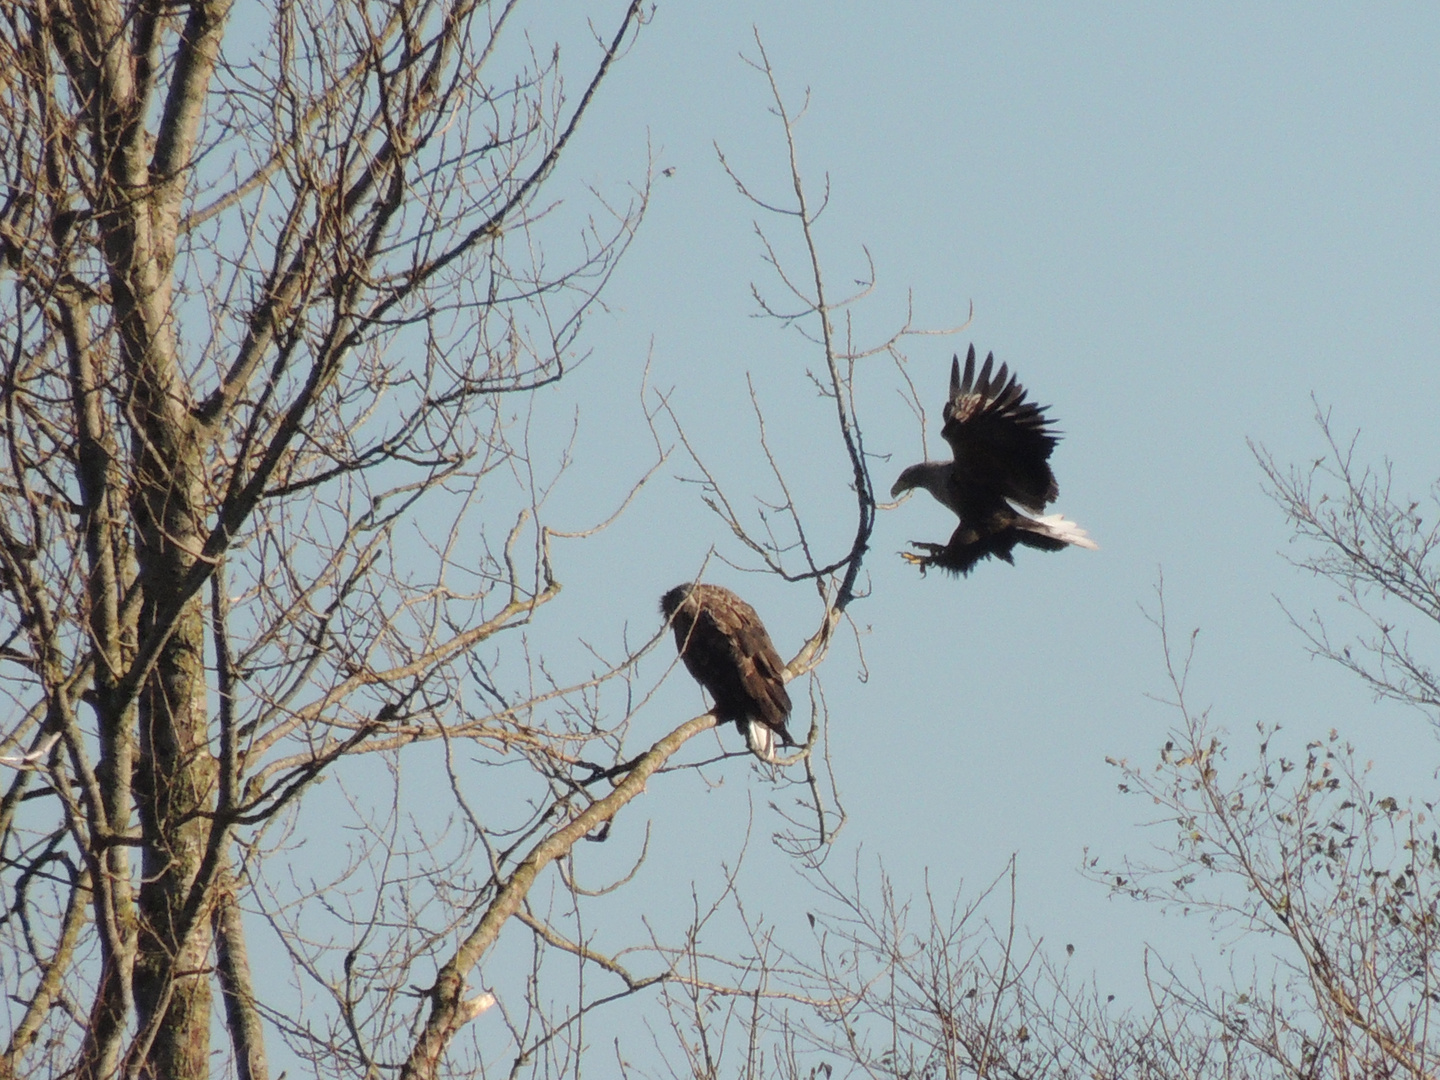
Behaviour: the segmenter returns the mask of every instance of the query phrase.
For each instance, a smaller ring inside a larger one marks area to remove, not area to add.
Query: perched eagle
[[[993,353],[988,355],[977,377],[975,348],[971,344],[962,379],[957,356],[953,358],[949,397],[944,408],[942,434],[953,450],[953,462],[924,462],[905,468],[892,488],[892,497],[914,488],[924,488],[961,519],[947,544],[911,542],[925,554],[905,553],[905,558],[925,570],[934,565],[953,573],[967,574],[977,562],[991,555],[1013,564],[1012,549],[1018,544],[1051,552],[1072,545],[1096,550],[1097,546],[1081,527],[1058,514],[1039,516],[1058,495],[1058,486],[1048,461],[1059,437],[1042,407],[1026,400],[1025,391],[1003,363],[992,377]]]
[[[797,746],[785,726],[792,707],[783,676],[784,665],[756,611],[750,605],[726,588],[707,584],[682,584],[663,594],[660,609],[672,625],[679,653],[691,675],[712,695],[717,722],[734,721],[744,735],[749,749],[764,761],[774,762],[776,737],[784,746]]]

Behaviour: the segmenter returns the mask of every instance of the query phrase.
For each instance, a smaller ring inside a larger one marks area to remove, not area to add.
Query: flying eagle
[[[672,626],[679,652],[689,673],[714,697],[717,722],[734,721],[744,735],[749,749],[765,762],[774,762],[776,738],[785,746],[798,746],[785,726],[792,707],[783,676],[784,665],[756,611],[750,605],[726,588],[707,584],[682,584],[663,594],[660,609]]]
[[[1053,552],[1070,545],[1096,550],[1097,546],[1082,528],[1058,514],[1041,516],[1044,508],[1058,496],[1058,486],[1048,461],[1060,437],[1042,407],[1026,400],[1025,391],[1003,363],[992,377],[993,353],[989,354],[976,378],[976,351],[971,344],[962,379],[957,355],[952,361],[949,397],[943,411],[943,436],[953,449],[954,461],[917,463],[903,470],[892,489],[892,497],[914,488],[924,488],[961,519],[947,544],[911,542],[925,554],[904,553],[904,557],[924,570],[934,565],[953,573],[966,574],[981,560],[991,555],[1013,564],[1012,550],[1016,544]]]

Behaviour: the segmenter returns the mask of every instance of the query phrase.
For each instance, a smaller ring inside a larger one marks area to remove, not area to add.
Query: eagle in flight
[[[962,378],[957,355],[952,361],[949,399],[944,406],[942,435],[952,448],[954,461],[917,463],[903,470],[892,489],[892,497],[915,488],[924,488],[959,517],[959,524],[946,544],[911,542],[922,553],[906,552],[903,557],[925,570],[933,566],[958,574],[968,574],[977,562],[991,555],[1013,564],[1012,549],[1018,544],[1051,552],[1072,545],[1096,550],[1097,546],[1082,528],[1058,514],[1042,516],[1045,507],[1056,499],[1059,489],[1048,461],[1060,437],[1043,407],[1026,400],[1026,392],[1003,363],[995,372],[992,352],[976,376],[976,351],[971,344]]]
[[[714,711],[718,723],[733,721],[744,735],[749,750],[762,760],[773,764],[777,737],[784,746],[798,746],[785,726],[792,707],[784,679],[784,665],[770,637],[754,608],[728,589],[708,584],[682,584],[666,592],[661,600],[661,611],[672,626],[680,656],[689,672],[715,699]]]

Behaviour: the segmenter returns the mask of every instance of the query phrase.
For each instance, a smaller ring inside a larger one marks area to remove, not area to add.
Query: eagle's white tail
[[[1098,545],[1091,539],[1086,531],[1076,523],[1066,519],[1060,513],[1030,518],[1035,524],[1044,526],[1043,530],[1039,529],[1031,530],[1065,543],[1092,550],[1098,550]]]
[[[753,718],[747,718],[740,723],[747,745],[751,752],[765,762],[773,764],[776,760],[775,733],[769,726]]]

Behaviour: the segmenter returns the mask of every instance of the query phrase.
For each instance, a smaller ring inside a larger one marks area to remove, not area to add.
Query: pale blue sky
[[[1435,415],[1440,384],[1440,9],[1419,5],[662,4],[598,101],[560,183],[613,192],[644,174],[647,140],[661,168],[648,218],[587,335],[591,360],[539,403],[542,426],[580,416],[576,466],[557,493],[558,527],[579,526],[623,492],[649,447],[636,404],[645,358],[696,444],[737,495],[766,483],[745,385],[753,375],[784,463],[813,493],[818,532],[833,554],[850,534],[850,502],[830,411],[802,379],[817,355],[798,335],[754,318],[748,283],[767,280],[748,207],[718,167],[713,142],[765,193],[784,195],[783,148],[762,80],[742,62],[758,26],[791,103],[810,88],[810,112],[797,130],[803,172],[814,195],[831,179],[831,206],[818,231],[836,287],[863,272],[862,245],[873,254],[880,287],[856,316],[866,338],[900,321],[910,291],[918,325],[974,324],[957,338],[912,340],[908,368],[934,417],[942,401],[951,351],[994,350],[1061,421],[1059,509],[1091,530],[1101,551],[1019,552],[1016,567],[985,563],[967,580],[920,576],[896,555],[908,539],[944,540],[954,521],[923,495],[880,517],[867,567],[872,595],[851,608],[864,636],[868,680],[861,682],[853,642],[842,642],[824,668],[835,765],[851,818],[837,859],[882,856],[906,888],[988,881],[1019,853],[1022,920],[1120,984],[1135,976],[1141,938],[1181,959],[1205,933],[1107,898],[1075,873],[1085,846],[1112,859],[1162,840],[1134,827],[1147,811],[1117,795],[1107,756],[1151,762],[1173,717],[1145,695],[1165,690],[1158,640],[1142,615],[1163,567],[1173,624],[1202,628],[1194,691],[1234,733],[1281,720],[1297,742],[1337,725],[1396,777],[1434,759],[1433,736],[1416,715],[1372,705],[1353,679],[1309,659],[1274,598],[1302,610],[1332,603],[1334,591],[1287,566],[1285,522],[1263,496],[1247,437],[1293,462],[1319,455],[1311,393],[1371,461],[1388,454],[1417,495],[1440,471]],[[740,759],[713,772],[718,788],[668,777],[620,819],[612,843],[580,857],[618,866],[652,819],[651,862],[623,906],[655,912],[688,907],[691,880],[712,886],[754,807],[751,896],[784,931],[800,933],[809,896],[763,839],[778,826],[767,785]],[[744,554],[676,473],[691,473],[677,458],[618,524],[595,541],[556,548],[564,592],[547,633],[614,643],[653,632],[660,592],[695,573],[711,545],[736,560]],[[859,403],[881,490],[919,453],[919,432],[883,359],[864,373]],[[708,577],[752,599],[788,655],[819,619],[813,591],[713,565]],[[638,719],[637,736],[658,735],[702,707],[699,693],[680,672]],[[620,13],[585,4],[604,33]]]

